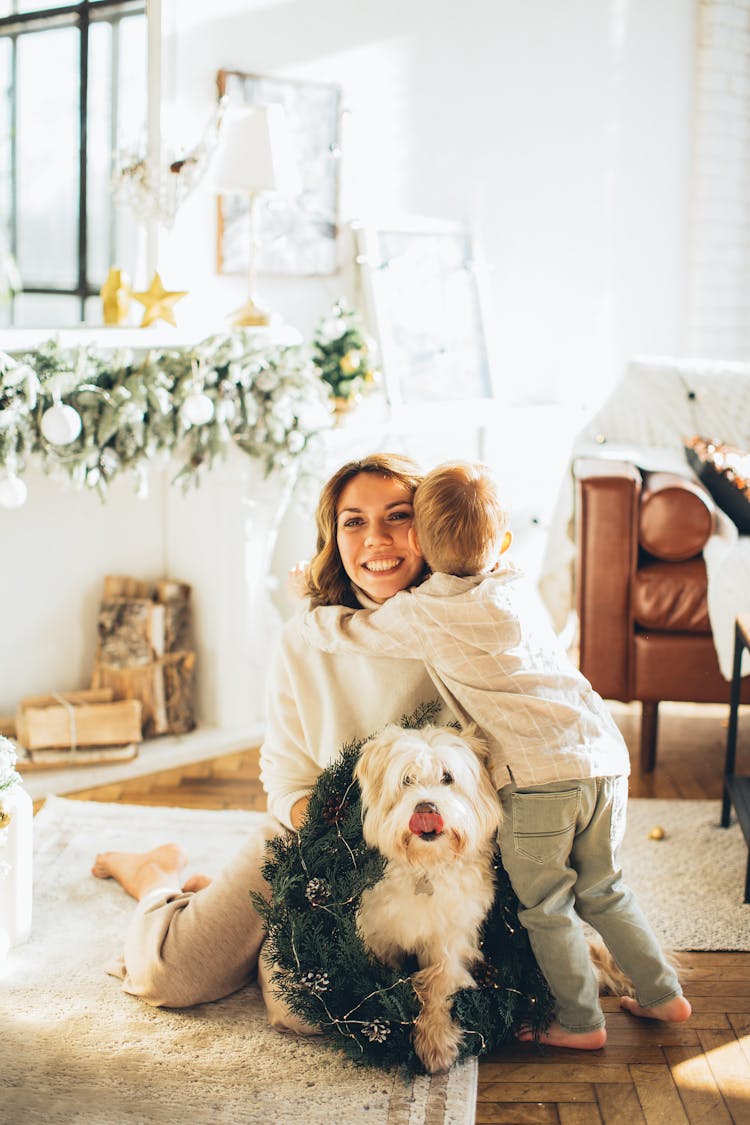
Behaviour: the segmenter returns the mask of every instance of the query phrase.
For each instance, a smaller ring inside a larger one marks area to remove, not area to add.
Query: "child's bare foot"
[[[603,1027],[592,1031],[579,1033],[570,1031],[554,1021],[548,1028],[537,1036],[528,1028],[522,1029],[518,1035],[518,1039],[523,1042],[535,1041],[545,1045],[586,1050],[594,1050],[599,1049],[605,1045],[607,1037],[606,1029]]]
[[[632,997],[624,996],[620,998],[621,1007],[633,1015],[644,1018],[648,1018],[668,1022],[681,1022],[686,1020],[690,1017],[692,1010],[690,1003],[684,996],[680,995],[660,1004],[649,1007],[643,1007]]]
[[[146,892],[157,887],[174,885],[176,890],[180,890],[182,874],[187,863],[187,854],[178,844],[166,844],[145,852],[137,853],[111,851],[98,854],[91,869],[93,875],[99,878],[113,878],[133,897],[140,900]]]
[[[184,883],[182,889],[186,892],[195,892],[205,888],[212,882],[211,877],[201,874],[196,874],[187,879]]]

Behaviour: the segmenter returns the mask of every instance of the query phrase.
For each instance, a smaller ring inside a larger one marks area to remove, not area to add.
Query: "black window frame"
[[[17,44],[19,36],[32,33],[39,34],[62,27],[79,27],[79,139],[77,261],[77,282],[75,287],[35,285],[23,285],[21,293],[76,297],[79,301],[79,320],[85,321],[86,301],[99,293],[99,286],[91,281],[88,271],[88,189],[87,178],[88,150],[87,146],[89,30],[92,23],[106,22],[111,24],[116,35],[120,22],[125,18],[141,14],[148,18],[147,0],[82,0],[56,8],[41,8],[0,17],[0,38],[11,38],[10,90],[10,215],[9,250],[17,259],[17,217],[16,134],[18,93],[17,88]],[[14,297],[11,304],[11,325],[14,321]]]

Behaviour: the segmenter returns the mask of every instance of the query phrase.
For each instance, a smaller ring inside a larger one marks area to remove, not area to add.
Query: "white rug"
[[[471,1125],[475,1118],[477,1063],[474,1059],[443,1076],[410,1078],[399,1072],[384,1072],[357,1067],[317,1040],[283,1036],[267,1027],[264,1005],[254,984],[222,1001],[182,1011],[151,1008],[120,990],[117,980],[105,974],[105,967],[119,951],[132,902],[114,882],[97,880],[88,873],[95,852],[106,849],[145,849],[169,839],[185,845],[198,870],[214,875],[257,820],[257,814],[136,807],[50,798],[35,819],[35,884],[32,940],[11,952],[0,972],[0,1124],[5,1125],[153,1125],[257,1124],[270,1125]]]
[[[624,876],[666,950],[750,951],[750,904],[743,904],[745,874],[748,854],[747,846],[734,816],[728,830],[720,827],[720,801],[630,799],[626,839],[621,858]],[[649,832],[656,826],[664,828],[665,836],[662,840],[649,839]]]
[[[142,808],[51,798],[35,820],[35,909],[32,941],[13,951],[0,971],[0,1124],[171,1125],[216,1123],[282,1125],[470,1125],[474,1121],[477,1069],[474,1059],[447,1077],[407,1079],[403,1075],[359,1069],[315,1041],[283,1037],[267,1028],[262,1002],[254,985],[223,1001],[181,1012],[154,1009],[123,993],[104,969],[119,949],[132,902],[113,882],[96,880],[88,874],[94,853],[105,848],[146,849],[169,838],[183,844],[195,860],[195,869],[215,874],[257,818],[251,813]],[[632,800],[623,862],[626,876],[667,949],[750,950],[750,906],[742,904],[746,850],[739,828],[718,829],[719,802]],[[666,830],[665,840],[652,841],[647,834],[657,824]]]

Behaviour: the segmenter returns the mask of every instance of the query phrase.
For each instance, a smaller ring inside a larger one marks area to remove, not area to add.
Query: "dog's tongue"
[[[411,817],[409,823],[409,828],[412,833],[416,835],[430,834],[433,833],[438,834],[442,832],[443,828],[443,820],[439,813],[435,812],[415,812]]]

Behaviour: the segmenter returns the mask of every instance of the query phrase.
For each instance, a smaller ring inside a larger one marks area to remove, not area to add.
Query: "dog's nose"
[[[415,807],[415,813],[437,813],[437,807],[433,802],[419,802]]]

